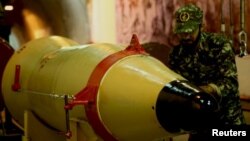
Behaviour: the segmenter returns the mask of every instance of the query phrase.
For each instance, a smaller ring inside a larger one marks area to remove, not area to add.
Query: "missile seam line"
[[[67,94],[56,94],[50,93],[52,94],[35,91],[27,90],[22,90],[22,92],[27,93],[38,95],[48,96],[53,98],[64,99],[64,96]],[[71,95],[68,95],[68,98],[71,99],[75,99],[75,97]]]

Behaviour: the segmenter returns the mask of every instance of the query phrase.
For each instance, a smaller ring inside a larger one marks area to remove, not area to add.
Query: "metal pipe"
[[[245,28],[245,13],[244,15],[245,11],[245,0],[240,0],[240,24],[241,30],[244,30]]]
[[[244,6],[245,4],[245,0],[240,0],[240,26],[241,30],[238,35],[239,35],[239,42],[240,52],[239,57],[242,57],[248,55],[247,48],[247,33],[245,31],[245,6]]]
[[[221,0],[221,31],[224,35],[225,33],[225,23],[223,10],[223,6],[224,0]]]
[[[70,129],[70,123],[69,119],[70,121],[69,110],[67,109],[65,109],[65,113],[66,127],[66,131],[65,135],[67,138],[71,138],[72,134],[72,133]],[[65,106],[68,105],[68,95],[65,95],[64,98]]]
[[[234,30],[233,15],[233,10],[232,6],[233,8],[232,1],[233,0],[230,0],[229,3],[229,7],[230,21],[230,39],[233,46],[234,44]]]

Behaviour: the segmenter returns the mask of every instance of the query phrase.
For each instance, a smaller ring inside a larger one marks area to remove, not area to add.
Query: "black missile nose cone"
[[[156,105],[156,113],[158,120],[164,129],[170,132],[179,132],[182,130],[190,131],[203,129],[212,127],[212,126],[217,124],[218,120],[219,105],[216,99],[210,94],[206,93],[196,86],[187,81],[181,81],[177,80],[168,84],[163,88],[158,97]]]

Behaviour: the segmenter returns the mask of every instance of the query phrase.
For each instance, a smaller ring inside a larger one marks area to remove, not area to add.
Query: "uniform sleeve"
[[[221,51],[218,56],[217,60],[219,69],[219,77],[217,82],[215,82],[215,85],[217,85],[220,91],[221,97],[224,98],[229,96],[230,97],[234,97],[235,95],[238,91],[238,84],[237,71],[235,59],[235,55],[233,51],[232,47],[230,43],[225,43]]]

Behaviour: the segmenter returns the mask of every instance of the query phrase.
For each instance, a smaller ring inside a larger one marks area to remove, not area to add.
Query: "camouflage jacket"
[[[235,55],[229,40],[223,36],[218,34],[202,32],[199,37],[198,46],[195,50],[191,51],[190,52],[190,48],[186,48],[180,45],[174,47],[170,53],[169,58],[169,67],[176,72],[180,74],[187,79],[196,85],[205,85],[211,83],[215,84],[221,92],[222,99],[220,103],[221,107],[221,118],[225,124],[243,124],[245,121],[243,116],[241,107],[240,103],[238,87],[237,70],[235,60]]]

